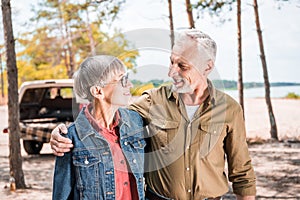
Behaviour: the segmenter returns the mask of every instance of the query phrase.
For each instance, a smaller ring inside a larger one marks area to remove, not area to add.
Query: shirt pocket
[[[203,157],[204,157],[210,153],[213,149],[219,140],[223,132],[224,130],[225,132],[225,125],[222,123],[216,123],[214,124],[201,124],[199,125],[198,134],[198,144],[200,151],[200,156]]]
[[[166,148],[171,141],[172,141],[176,134],[178,130],[179,122],[175,121],[166,120],[162,119],[156,119],[151,121],[151,127],[149,127],[152,138],[153,139],[154,139],[156,144],[158,145],[157,148]],[[170,151],[172,151],[172,149],[167,149]]]

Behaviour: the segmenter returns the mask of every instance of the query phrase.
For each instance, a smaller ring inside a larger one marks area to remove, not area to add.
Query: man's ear
[[[207,77],[209,73],[213,70],[214,66],[214,62],[211,60],[209,60],[205,69],[205,72],[204,72]]]
[[[103,94],[103,91],[101,87],[99,86],[93,86],[90,88],[90,92],[93,97],[98,98],[102,98]]]

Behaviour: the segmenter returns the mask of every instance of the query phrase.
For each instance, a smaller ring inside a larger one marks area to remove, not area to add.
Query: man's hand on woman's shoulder
[[[52,130],[51,135],[50,141],[50,145],[54,155],[59,156],[63,156],[64,154],[65,153],[70,151],[73,146],[72,141],[68,138],[63,137],[61,134],[67,134],[68,131],[66,125],[64,124],[59,124],[56,128]]]

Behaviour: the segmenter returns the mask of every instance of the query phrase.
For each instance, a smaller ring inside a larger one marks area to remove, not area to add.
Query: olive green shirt
[[[180,97],[177,93],[171,91],[171,86],[165,86],[147,91],[133,104],[129,108],[138,111],[148,125],[149,136],[145,156],[145,172],[146,184],[156,193],[166,197],[181,200],[192,200],[210,197],[217,197],[226,193],[229,189],[228,178],[232,183],[234,193],[244,196],[256,194],[256,180],[254,171],[251,162],[246,141],[245,125],[242,110],[239,104],[232,98],[226,94],[214,88],[209,80],[209,86],[210,96],[201,104],[191,120],[188,117],[183,103]],[[226,158],[228,162],[228,171],[225,172],[225,168]]]

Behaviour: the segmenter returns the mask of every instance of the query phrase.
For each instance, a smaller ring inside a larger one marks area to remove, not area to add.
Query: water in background
[[[300,86],[280,86],[278,87],[271,87],[270,90],[270,94],[271,98],[281,98],[285,97],[288,93],[292,93],[292,92],[298,95],[300,95]],[[264,98],[265,96],[265,88],[263,87],[259,87],[261,88],[256,88],[244,89],[244,98]],[[238,99],[238,91],[236,90],[225,90],[225,93],[229,94],[231,96],[236,99]]]

